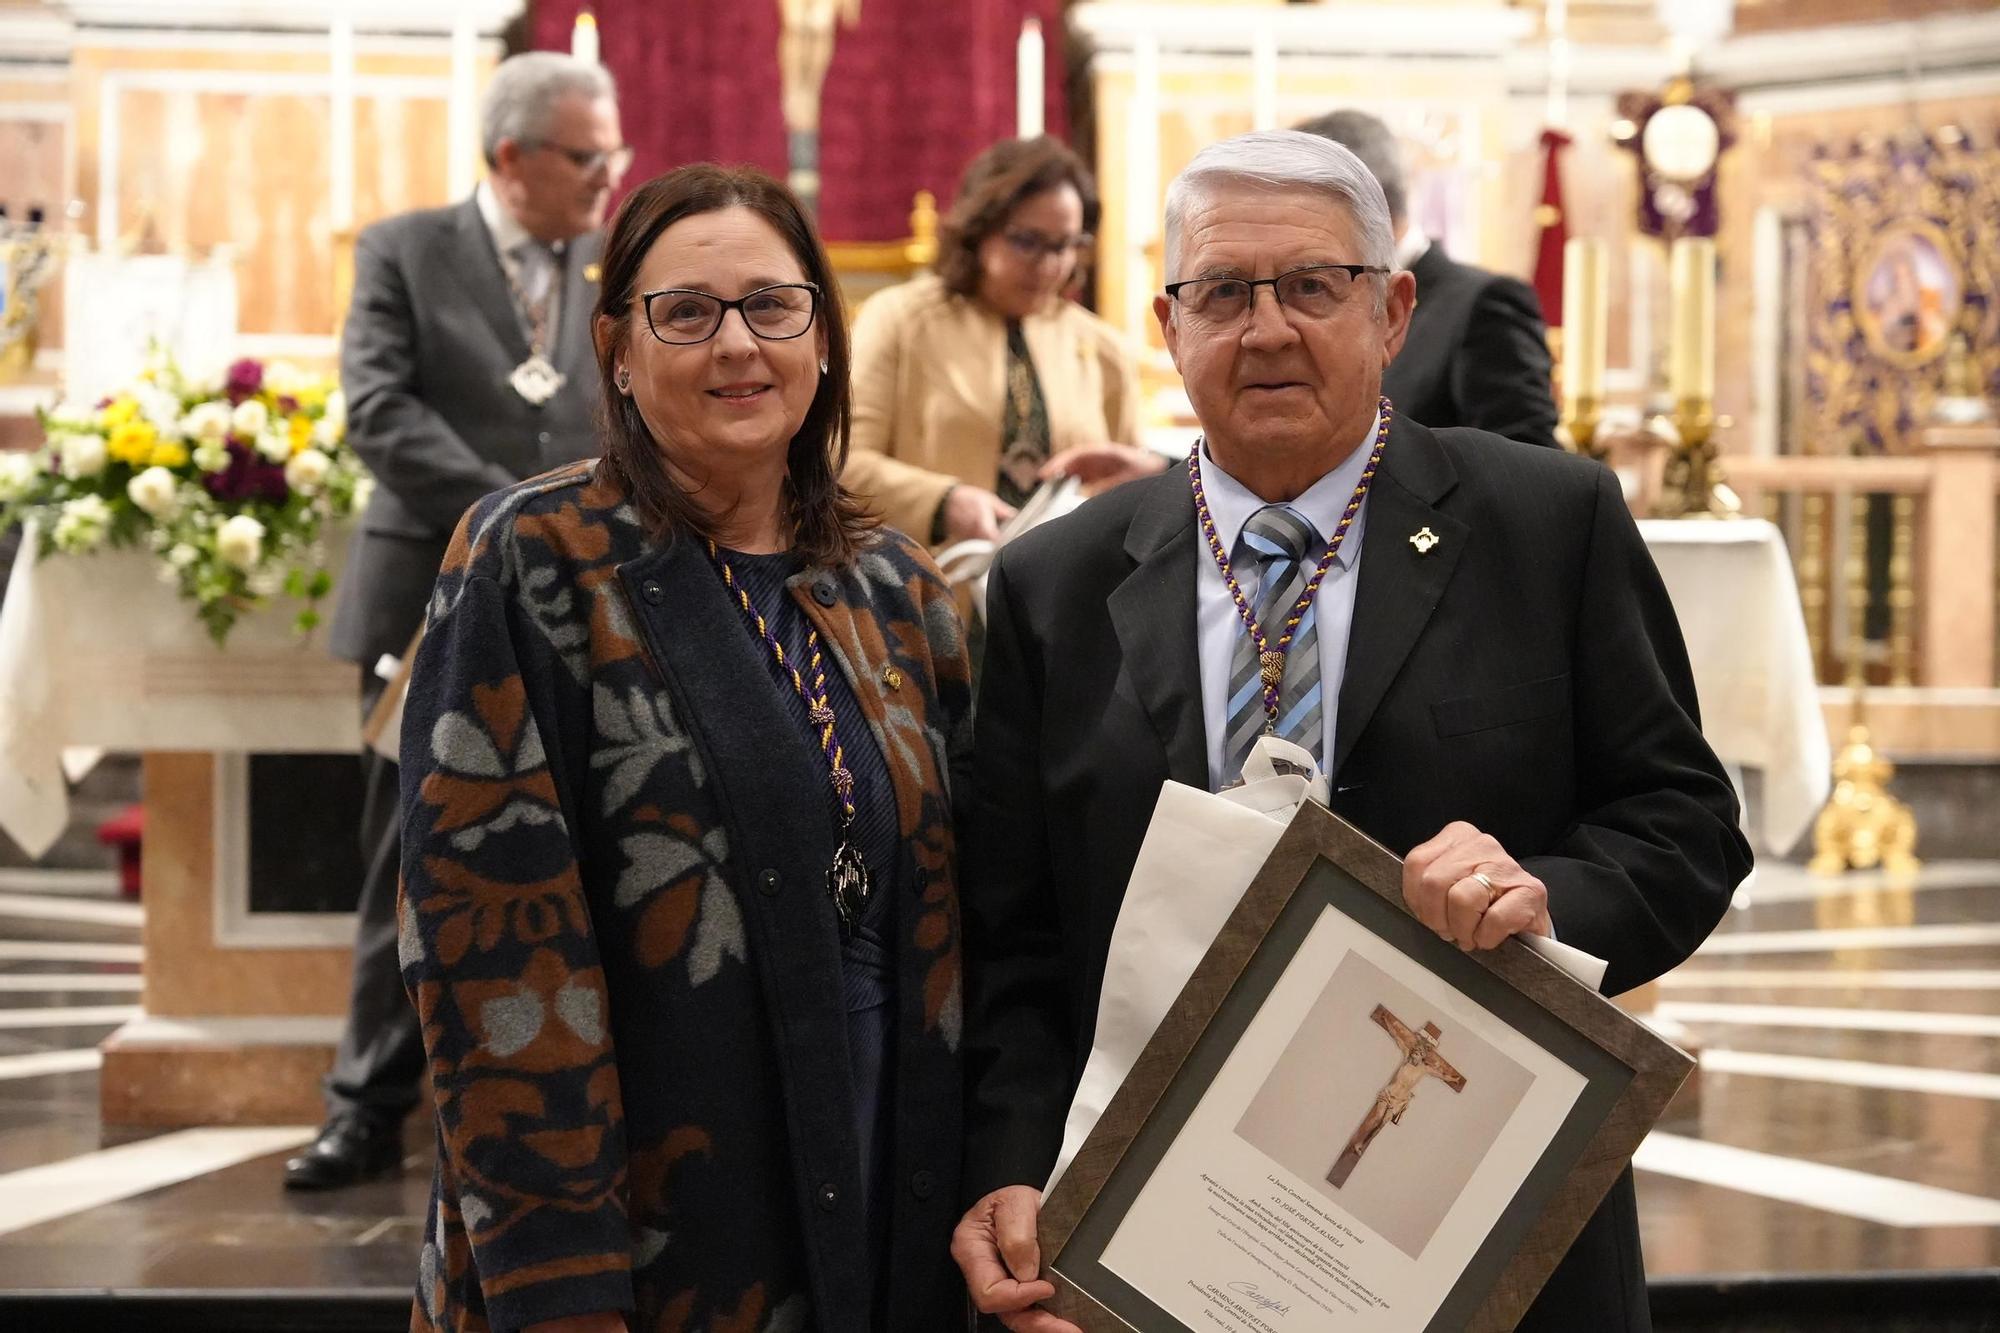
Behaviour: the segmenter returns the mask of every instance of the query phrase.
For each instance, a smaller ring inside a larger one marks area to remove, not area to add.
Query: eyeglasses
[[[1232,277],[1194,279],[1166,285],[1165,292],[1191,320],[1213,327],[1229,327],[1245,319],[1253,311],[1257,287],[1270,287],[1281,310],[1311,321],[1328,318],[1343,308],[1363,274],[1388,274],[1388,267],[1352,264],[1305,266],[1271,278],[1254,280]]]
[[[1066,237],[1053,237],[1031,230],[1010,230],[1003,233],[1003,239],[1024,261],[1035,262],[1044,257],[1064,258],[1072,254],[1082,254],[1094,244],[1094,237],[1087,233]]]
[[[545,141],[527,145],[532,148],[543,148],[562,155],[585,176],[592,176],[606,168],[613,177],[622,176],[630,166],[633,159],[633,149],[623,146],[608,150],[580,149]]]
[[[689,345],[702,343],[716,335],[728,310],[738,310],[747,328],[759,338],[772,341],[796,339],[812,327],[821,293],[816,284],[779,284],[757,289],[736,300],[726,300],[712,294],[690,289],[665,289],[643,293],[638,299],[644,305],[649,332],[660,342],[671,345]]]

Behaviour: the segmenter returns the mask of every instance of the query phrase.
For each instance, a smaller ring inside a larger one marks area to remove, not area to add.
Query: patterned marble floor
[[[1638,1189],[1649,1275],[1662,1287],[1815,1277],[1931,1274],[2000,1282],[2000,862],[1931,865],[1911,884],[1864,876],[1825,885],[1788,866],[1765,867],[1704,951],[1664,982],[1659,1018],[1700,1041],[1703,1065],[1695,1108],[1665,1121],[1640,1152]],[[370,1293],[386,1308],[409,1286],[428,1172],[426,1127],[413,1123],[403,1177],[332,1196],[290,1197],[279,1188],[282,1158],[312,1127],[135,1133],[101,1125],[96,1112],[95,1046],[137,1005],[139,908],[111,899],[108,879],[74,876],[0,881],[0,1308],[10,1292],[241,1290]]]

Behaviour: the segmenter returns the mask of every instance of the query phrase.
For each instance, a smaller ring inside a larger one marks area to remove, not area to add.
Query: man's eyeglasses
[[[1273,278],[1252,280],[1234,277],[1203,278],[1168,284],[1163,290],[1191,320],[1214,327],[1228,327],[1245,319],[1252,312],[1258,287],[1270,287],[1281,310],[1309,320],[1327,319],[1344,307],[1364,274],[1387,274],[1390,270],[1383,266],[1350,264],[1346,265],[1315,265],[1292,270]]]
[[[773,285],[758,289],[735,300],[726,300],[712,294],[690,289],[665,289],[644,293],[638,298],[644,307],[649,330],[659,342],[671,345],[691,345],[707,341],[719,331],[723,318],[731,309],[739,311],[746,326],[757,337],[771,341],[796,339],[812,327],[821,293],[813,283]]]
[[[1044,257],[1064,258],[1072,254],[1083,255],[1094,243],[1094,237],[1087,233],[1066,237],[1052,237],[1036,231],[1018,229],[1005,231],[1002,238],[1023,259],[1032,263]]]
[[[605,169],[614,177],[622,176],[630,166],[633,159],[633,150],[625,145],[609,150],[578,149],[550,142],[543,141],[526,145],[531,148],[543,148],[562,155],[585,176],[592,176]]]

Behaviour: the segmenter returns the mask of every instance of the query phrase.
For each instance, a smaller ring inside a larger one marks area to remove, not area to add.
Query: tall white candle
[[[330,28],[331,85],[329,158],[330,176],[330,214],[334,232],[351,231],[355,220],[354,195],[355,144],[354,139],[356,62],[354,25],[351,4],[336,4]]]
[[[571,53],[576,59],[596,65],[600,60],[600,46],[598,25],[594,12],[584,8],[577,15],[573,25]]]
[[[1252,41],[1252,128],[1258,130],[1278,129],[1278,44],[1274,26],[1267,21],[1257,25]]]
[[[1574,237],[1565,243],[1562,339],[1564,395],[1569,400],[1599,400],[1603,397],[1607,347],[1607,244],[1599,237]]]
[[[450,89],[448,105],[447,150],[448,191],[453,200],[470,194],[474,184],[475,142],[479,133],[476,121],[476,81],[477,31],[472,5],[465,0],[459,0],[454,12],[450,49]]]
[[[1711,400],[1714,393],[1716,246],[1712,238],[1682,237],[1674,240],[1670,253],[1672,303],[1669,378],[1670,392],[1677,403],[1688,399]]]
[[[1044,48],[1041,26],[1038,19],[1031,17],[1023,21],[1017,45],[1017,138],[1033,138],[1044,133],[1044,99],[1045,95]]]

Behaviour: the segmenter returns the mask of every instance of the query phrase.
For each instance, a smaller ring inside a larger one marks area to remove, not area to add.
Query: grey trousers
[[[364,867],[358,906],[351,995],[347,1021],[331,1073],[323,1085],[330,1118],[347,1112],[381,1121],[398,1121],[416,1106],[425,1062],[419,1020],[402,983],[397,946],[397,896],[400,860],[399,768],[370,749],[362,754],[365,788],[359,833]],[[365,718],[384,689],[384,683],[364,668],[362,707]]]

